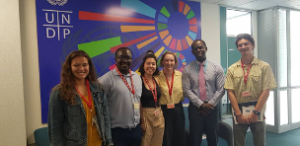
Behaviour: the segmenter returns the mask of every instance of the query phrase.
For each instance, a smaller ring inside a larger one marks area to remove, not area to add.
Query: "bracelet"
[[[254,114],[259,116],[261,113],[261,112],[254,110],[253,111]]]

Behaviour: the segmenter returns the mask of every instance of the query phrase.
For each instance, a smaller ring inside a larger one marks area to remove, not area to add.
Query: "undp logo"
[[[52,5],[57,5],[62,6],[67,3],[68,0],[46,0]]]

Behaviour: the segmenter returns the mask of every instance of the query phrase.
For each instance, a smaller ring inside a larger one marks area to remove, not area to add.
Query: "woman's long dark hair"
[[[60,96],[66,103],[70,104],[74,104],[75,102],[74,98],[76,95],[77,94],[74,89],[75,83],[75,77],[72,72],[71,65],[72,60],[77,57],[84,57],[88,59],[89,69],[89,73],[86,78],[89,82],[96,82],[96,75],[94,67],[91,59],[87,53],[81,50],[77,50],[70,53],[63,64],[61,72],[61,80],[59,89],[60,91]]]
[[[153,51],[152,50],[148,50],[146,55],[143,59],[143,61],[139,68],[139,70],[138,70],[141,74],[141,76],[144,76],[145,73],[144,66],[145,63],[148,58],[154,58],[156,63],[156,69],[154,73],[153,72],[153,76],[160,74],[159,73],[158,67],[157,64],[157,60],[156,56],[155,56]]]

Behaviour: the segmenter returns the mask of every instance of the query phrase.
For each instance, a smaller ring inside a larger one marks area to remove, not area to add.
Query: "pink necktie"
[[[200,99],[204,102],[206,98],[206,90],[205,81],[204,68],[201,62],[199,68],[199,85]]]

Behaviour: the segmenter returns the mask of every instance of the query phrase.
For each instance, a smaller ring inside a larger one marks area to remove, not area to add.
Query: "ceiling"
[[[290,7],[288,8],[299,9],[300,11],[300,0],[189,0],[192,1],[201,2],[206,3],[215,4],[223,6],[227,6],[232,8],[236,8],[252,10],[260,10],[270,8],[275,6]]]

